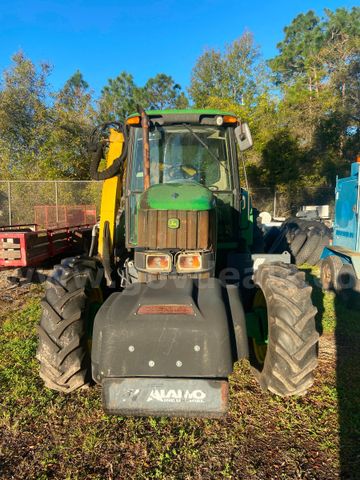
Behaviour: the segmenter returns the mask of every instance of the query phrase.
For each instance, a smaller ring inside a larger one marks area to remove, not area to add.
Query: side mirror
[[[235,128],[235,134],[238,144],[240,151],[245,151],[253,146],[253,142],[251,134],[249,127],[247,123],[243,123]]]

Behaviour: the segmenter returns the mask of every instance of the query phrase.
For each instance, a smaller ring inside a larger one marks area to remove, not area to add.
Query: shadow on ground
[[[332,292],[325,294],[322,289],[318,278],[313,275],[308,269],[306,273],[308,282],[313,286],[313,303],[318,307],[318,314],[316,318],[316,326],[320,335],[324,335],[324,302],[332,301],[334,305],[335,325],[334,337],[336,353],[336,379],[338,410],[340,467],[340,479],[345,480],[358,480],[360,476],[360,308],[360,293],[353,292],[350,298],[344,298]]]

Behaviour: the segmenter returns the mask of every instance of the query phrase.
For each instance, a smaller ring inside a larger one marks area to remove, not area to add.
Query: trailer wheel
[[[340,272],[344,265],[341,259],[336,255],[330,255],[321,261],[320,277],[323,290],[334,290],[338,293],[341,289],[340,282]]]
[[[90,358],[89,339],[91,338],[92,324],[96,312],[102,302],[102,272],[95,259],[76,257],[63,260],[60,265],[55,266],[53,274],[47,281],[45,295],[42,304],[42,315],[38,329],[39,343],[36,357],[40,363],[40,376],[48,388],[62,392],[69,393],[81,387],[88,385],[91,379],[90,370]]]
[[[335,292],[347,306],[354,308],[358,308],[360,301],[359,299],[360,283],[357,279],[355,271],[352,265],[343,263],[341,259],[336,255],[331,255],[321,261],[321,270],[320,275],[322,286],[324,290],[334,290]]]
[[[295,266],[278,263],[261,265],[255,273],[254,280],[257,290],[255,297],[263,296],[267,315],[268,337],[267,350],[252,348],[254,355],[253,368],[255,375],[263,389],[284,397],[287,396],[304,394],[313,383],[313,372],[317,365],[317,345],[319,336],[315,328],[315,317],[317,310],[313,305],[311,299],[311,287],[306,284],[304,273],[298,271]]]

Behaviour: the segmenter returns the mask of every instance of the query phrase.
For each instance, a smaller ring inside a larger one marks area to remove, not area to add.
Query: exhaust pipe
[[[147,190],[150,186],[150,155],[149,132],[149,127],[150,125],[149,118],[144,109],[138,104],[137,109],[141,116],[141,121],[143,141],[143,160],[144,190]]]

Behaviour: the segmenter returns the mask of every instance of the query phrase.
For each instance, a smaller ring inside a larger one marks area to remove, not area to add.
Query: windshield
[[[158,126],[152,127],[149,133],[150,145],[150,184],[183,182],[185,181],[196,182],[214,190],[225,191],[231,190],[230,179],[230,168],[228,146],[226,139],[226,129],[222,127],[178,125],[174,126]],[[131,185],[131,191],[143,191],[143,162],[142,139],[142,128],[136,128],[133,155]]]

